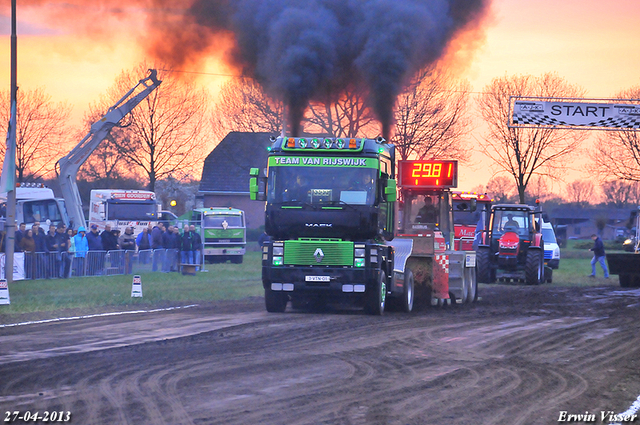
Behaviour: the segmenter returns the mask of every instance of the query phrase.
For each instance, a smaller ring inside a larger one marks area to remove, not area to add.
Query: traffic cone
[[[0,279],[0,305],[5,304],[10,304],[10,299],[9,295],[8,284],[6,279],[2,279],[1,281]]]
[[[143,297],[142,292],[141,280],[141,276],[139,275],[134,275],[133,278],[132,286],[131,297]]]

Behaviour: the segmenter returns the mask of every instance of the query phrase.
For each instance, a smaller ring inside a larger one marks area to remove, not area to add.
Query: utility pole
[[[5,251],[6,255],[5,262],[5,277],[9,285],[13,282],[13,271],[15,244],[15,231],[16,225],[15,221],[16,209],[15,174],[15,163],[17,108],[17,47],[16,24],[16,0],[12,0],[11,5],[11,97],[11,112],[9,124],[9,129],[7,137],[7,147],[3,167],[3,186],[2,190],[6,190],[7,194],[6,235],[6,240]]]

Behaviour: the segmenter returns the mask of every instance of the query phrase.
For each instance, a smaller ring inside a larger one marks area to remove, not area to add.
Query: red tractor
[[[540,210],[527,205],[513,204],[501,204],[492,206],[488,229],[483,236],[483,241],[478,248],[477,261],[478,268],[477,272],[478,282],[487,283],[493,283],[498,279],[506,281],[523,281],[527,284],[536,285],[544,283],[544,245],[540,228],[540,224],[542,219]]]

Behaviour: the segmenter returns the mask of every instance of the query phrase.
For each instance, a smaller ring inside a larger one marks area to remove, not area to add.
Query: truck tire
[[[413,310],[414,296],[415,296],[414,287],[414,277],[412,271],[406,267],[404,279],[404,286],[403,293],[401,298],[401,302],[400,309],[402,312],[409,313]]]
[[[542,283],[544,278],[544,269],[542,251],[537,249],[528,249],[527,254],[525,268],[525,280],[526,284],[531,285],[538,285]]]
[[[544,279],[546,283],[552,283],[553,273],[553,269],[549,267],[545,267],[544,270]]]
[[[239,256],[235,256],[231,257],[231,262],[235,264],[242,264],[243,262],[243,255],[237,255]]]
[[[269,288],[265,290],[265,299],[266,311],[274,313],[283,313],[286,309],[288,301],[288,294],[278,291],[273,291]]]
[[[468,287],[467,294],[467,298],[463,302],[469,303],[476,302],[478,298],[478,290],[476,274],[476,268],[472,267],[466,267],[464,272],[466,276],[466,280]]]
[[[484,283],[495,283],[495,270],[491,269],[490,259],[491,253],[489,247],[482,246],[478,248],[477,257],[477,282]]]
[[[384,271],[380,271],[378,280],[365,292],[365,302],[364,309],[367,314],[374,315],[382,315],[385,309],[386,297],[386,276]]]

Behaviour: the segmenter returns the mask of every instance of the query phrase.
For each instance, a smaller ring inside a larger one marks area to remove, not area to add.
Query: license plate
[[[305,276],[305,281],[310,282],[329,282],[330,280],[330,276]]]
[[[467,254],[466,257],[466,267],[471,268],[475,267],[476,265],[476,255],[474,254]]]

